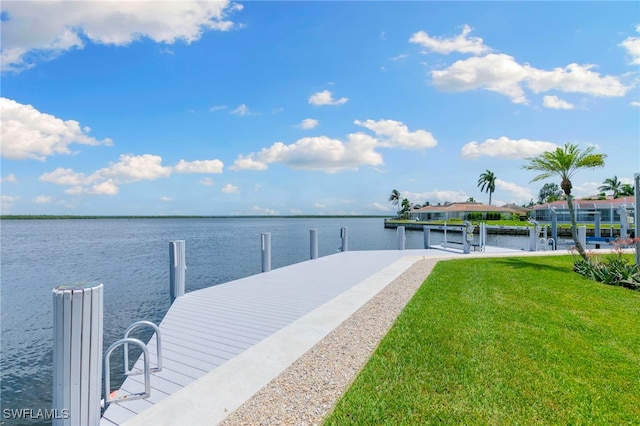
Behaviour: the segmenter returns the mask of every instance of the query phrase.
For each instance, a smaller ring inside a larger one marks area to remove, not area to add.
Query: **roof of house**
[[[622,197],[618,198],[609,198],[600,200],[598,199],[574,199],[573,202],[575,208],[584,209],[594,209],[615,208],[622,205],[630,206],[634,205],[634,197]],[[540,204],[533,206],[534,210],[548,209],[553,207],[557,209],[568,209],[567,202],[566,200],[560,200],[549,203]]]

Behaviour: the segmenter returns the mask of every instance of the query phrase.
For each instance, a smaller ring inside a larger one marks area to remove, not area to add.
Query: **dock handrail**
[[[103,401],[101,401],[101,405],[105,408],[112,402],[123,402],[147,398],[151,395],[150,380],[149,355],[147,345],[138,339],[132,338],[125,338],[117,341],[112,344],[105,353],[103,370],[104,372],[104,386],[105,396]],[[144,379],[145,391],[132,394],[129,394],[115,398],[111,398],[110,379],[110,357],[113,351],[119,346],[127,345],[132,344],[139,346],[142,350],[144,358]]]
[[[144,326],[148,326],[154,329],[156,336],[156,368],[152,368],[149,372],[156,373],[162,371],[162,356],[161,333],[159,327],[151,321],[138,321],[129,326],[125,332],[124,337],[125,341],[129,337],[129,333],[135,329]],[[128,343],[124,342],[124,375],[133,375],[142,374],[143,371],[135,371],[129,369],[128,350]]]

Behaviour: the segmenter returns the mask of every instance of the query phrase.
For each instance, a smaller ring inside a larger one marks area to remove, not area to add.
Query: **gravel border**
[[[415,293],[439,259],[424,259],[418,261],[398,277],[283,372],[219,424],[225,426],[248,425],[313,425],[320,424],[349,386],[363,367],[381,340],[388,331],[401,311]]]

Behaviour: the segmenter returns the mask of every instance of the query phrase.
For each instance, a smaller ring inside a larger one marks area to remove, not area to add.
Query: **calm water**
[[[272,233],[272,268],[277,268],[309,259],[309,229],[318,229],[319,256],[335,254],[341,243],[339,232],[342,225],[349,228],[349,250],[396,249],[396,230],[385,230],[381,218],[315,218],[309,219],[287,218],[230,218],[226,219],[130,219],[2,221],[0,225],[1,239],[1,302],[1,365],[1,409],[49,409],[52,403],[52,288],[58,285],[82,281],[96,281],[104,283],[104,349],[120,337],[129,324],[139,320],[148,320],[159,323],[169,307],[169,240],[186,240],[187,292],[259,273],[261,269],[260,234],[267,231]],[[526,247],[526,237],[490,237],[503,239],[488,244],[519,248]],[[422,248],[422,232],[407,231],[406,249]],[[432,234],[432,243],[436,244],[438,236]],[[41,420],[30,424],[48,424]],[[0,410],[0,422],[5,421]]]

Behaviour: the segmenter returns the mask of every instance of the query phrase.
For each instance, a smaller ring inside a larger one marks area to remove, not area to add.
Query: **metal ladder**
[[[149,321],[138,321],[128,327],[124,334],[123,338],[113,343],[105,352],[103,372],[104,376],[104,387],[105,397],[101,402],[102,408],[106,408],[111,402],[120,403],[147,398],[151,395],[150,378],[151,373],[157,373],[162,371],[162,357],[161,334],[159,327],[155,324]],[[125,376],[139,375],[144,374],[144,392],[140,392],[121,396],[117,398],[111,396],[110,385],[110,358],[115,349],[123,345],[124,373]],[[156,368],[150,368],[149,352],[146,344],[138,339],[129,337],[130,332],[142,326],[148,326],[154,329],[156,336],[157,351]],[[142,350],[143,360],[143,370],[134,370],[129,368],[129,345],[137,346]]]

